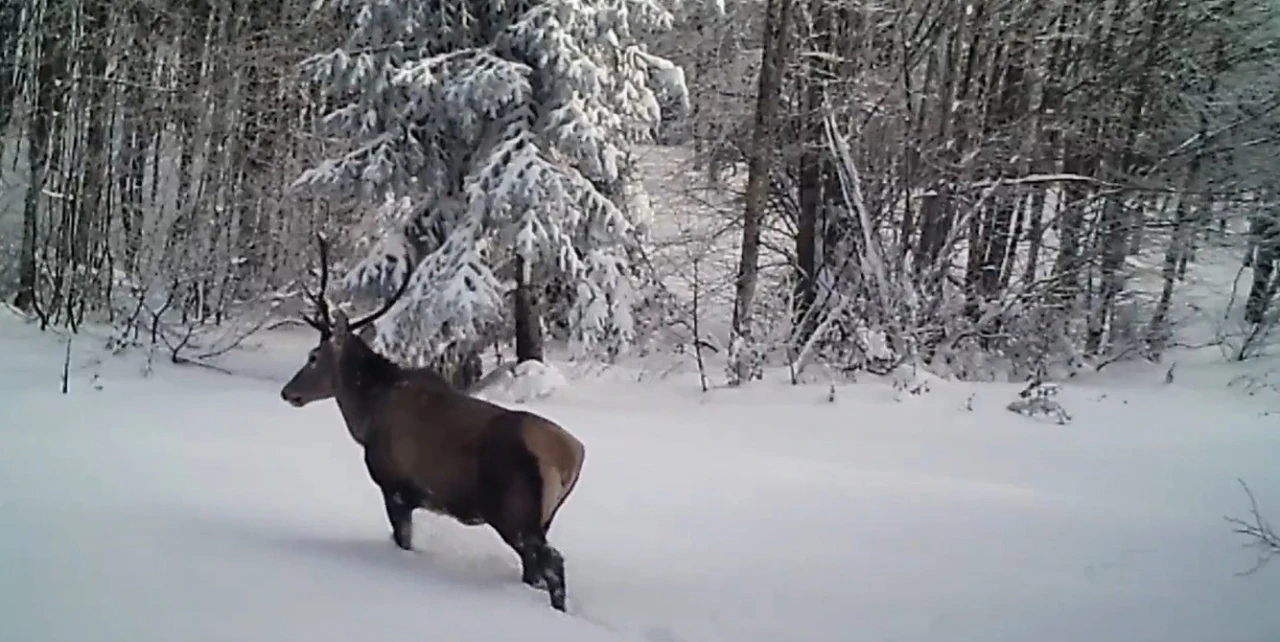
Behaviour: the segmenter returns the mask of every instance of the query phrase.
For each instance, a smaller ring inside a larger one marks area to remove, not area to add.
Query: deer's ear
[[[332,331],[335,336],[344,337],[350,333],[349,320],[346,314],[341,309],[337,309],[332,312]]]

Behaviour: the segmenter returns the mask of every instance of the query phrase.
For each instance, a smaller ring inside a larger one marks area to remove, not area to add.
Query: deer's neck
[[[335,396],[344,420],[353,439],[362,445],[367,445],[379,426],[380,402],[387,391],[399,382],[402,370],[393,362],[373,350],[356,337],[352,337],[339,355],[337,390]]]

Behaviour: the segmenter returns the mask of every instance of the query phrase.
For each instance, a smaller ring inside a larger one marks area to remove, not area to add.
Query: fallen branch
[[[206,368],[225,375],[234,375],[235,373],[228,369],[212,364],[177,355],[171,356],[171,362],[176,365],[186,365]]]
[[[295,326],[304,327],[307,325],[301,320],[290,317],[286,317],[267,324],[263,328],[264,331],[273,331],[285,326]]]
[[[1243,480],[1238,480],[1250,502],[1250,521],[1231,517],[1225,518],[1228,523],[1234,525],[1233,532],[1247,536],[1251,541],[1245,546],[1259,549],[1257,563],[1247,571],[1237,574],[1243,576],[1251,575],[1264,566],[1273,557],[1280,553],[1280,538],[1272,527],[1261,514],[1255,497]]]

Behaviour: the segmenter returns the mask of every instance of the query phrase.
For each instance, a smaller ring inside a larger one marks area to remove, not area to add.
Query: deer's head
[[[281,391],[282,399],[296,407],[301,407],[314,402],[334,397],[337,389],[339,357],[347,343],[363,341],[354,332],[373,322],[387,312],[405,292],[410,281],[411,273],[407,273],[399,289],[374,313],[352,322],[341,310],[330,311],[326,296],[328,273],[328,243],[322,236],[317,235],[321,266],[319,294],[313,294],[304,284],[303,288],[315,308],[313,315],[302,314],[303,320],[320,333],[318,345],[309,351],[306,362],[285,385]]]

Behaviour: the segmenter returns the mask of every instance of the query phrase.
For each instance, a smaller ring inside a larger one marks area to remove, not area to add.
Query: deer
[[[489,525],[520,558],[523,584],[546,591],[552,608],[564,612],[566,595],[563,555],[548,542],[548,532],[557,514],[577,484],[586,453],[583,443],[554,421],[531,412],[509,409],[458,390],[433,369],[404,367],[374,350],[357,330],[372,323],[391,309],[407,290],[412,275],[409,269],[397,291],[373,313],[352,322],[341,309],[330,309],[325,293],[328,277],[328,243],[318,235],[320,262],[319,294],[302,287],[314,306],[313,315],[301,314],[303,320],[320,334],[318,345],[309,351],[305,363],[279,392],[284,401],[298,408],[333,397],[350,436],[363,450],[368,475],[381,492],[393,543],[400,548],[412,552],[413,510],[422,509],[469,526]]]

